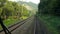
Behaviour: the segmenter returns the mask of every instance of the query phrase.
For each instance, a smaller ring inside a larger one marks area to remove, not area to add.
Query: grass
[[[25,19],[29,17],[23,16],[22,15],[21,19]]]
[[[16,23],[17,20],[18,22],[18,19],[9,18],[3,21],[5,26],[7,27],[12,25]],[[0,27],[0,31],[2,29],[1,25]]]
[[[49,31],[53,34],[59,34],[58,30],[58,26],[60,26],[60,18],[56,16],[53,16],[43,15],[38,17],[40,18],[40,19],[44,21],[44,22],[48,28]]]

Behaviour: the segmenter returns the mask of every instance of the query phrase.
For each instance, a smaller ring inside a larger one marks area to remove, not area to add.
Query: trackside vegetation
[[[52,34],[60,34],[60,0],[41,0],[41,2],[39,3],[37,15],[39,18],[40,19],[44,22],[47,27],[49,32]]]
[[[6,24],[6,27],[8,27],[18,22],[19,21],[20,21],[29,17],[30,15],[31,17],[31,12],[33,12],[29,10],[24,6],[17,2],[14,2],[6,0],[0,0],[0,16],[3,20],[5,26]],[[0,31],[2,29],[0,25]]]

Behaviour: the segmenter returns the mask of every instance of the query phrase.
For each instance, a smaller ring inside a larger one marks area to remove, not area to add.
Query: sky
[[[32,2],[36,4],[37,4],[41,1],[39,0],[8,0],[11,1],[23,1],[28,2]]]

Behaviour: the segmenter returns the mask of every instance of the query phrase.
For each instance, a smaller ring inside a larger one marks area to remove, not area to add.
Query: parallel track
[[[11,31],[9,32],[11,32],[18,28],[26,22],[26,21],[31,20],[32,16],[30,16],[30,17],[26,19],[15,24],[10,26],[10,27],[7,28]],[[5,32],[2,30],[0,30],[0,33]]]
[[[13,32],[13,34],[49,34],[48,30],[47,29],[45,24],[44,26],[44,23],[36,17],[34,16],[32,16],[28,18],[15,24],[7,28],[11,31],[9,32]],[[4,34],[3,31],[3,29],[0,33]],[[18,31],[19,30],[19,32],[15,32]],[[29,26],[29,24],[30,24],[30,25]]]

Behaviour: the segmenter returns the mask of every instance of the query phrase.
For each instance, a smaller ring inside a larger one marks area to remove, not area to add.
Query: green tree
[[[40,2],[38,9],[39,8],[38,10],[40,11],[37,13],[44,14],[48,14],[52,15],[50,14],[55,15],[60,15],[60,4],[59,0],[41,0],[41,4]]]

